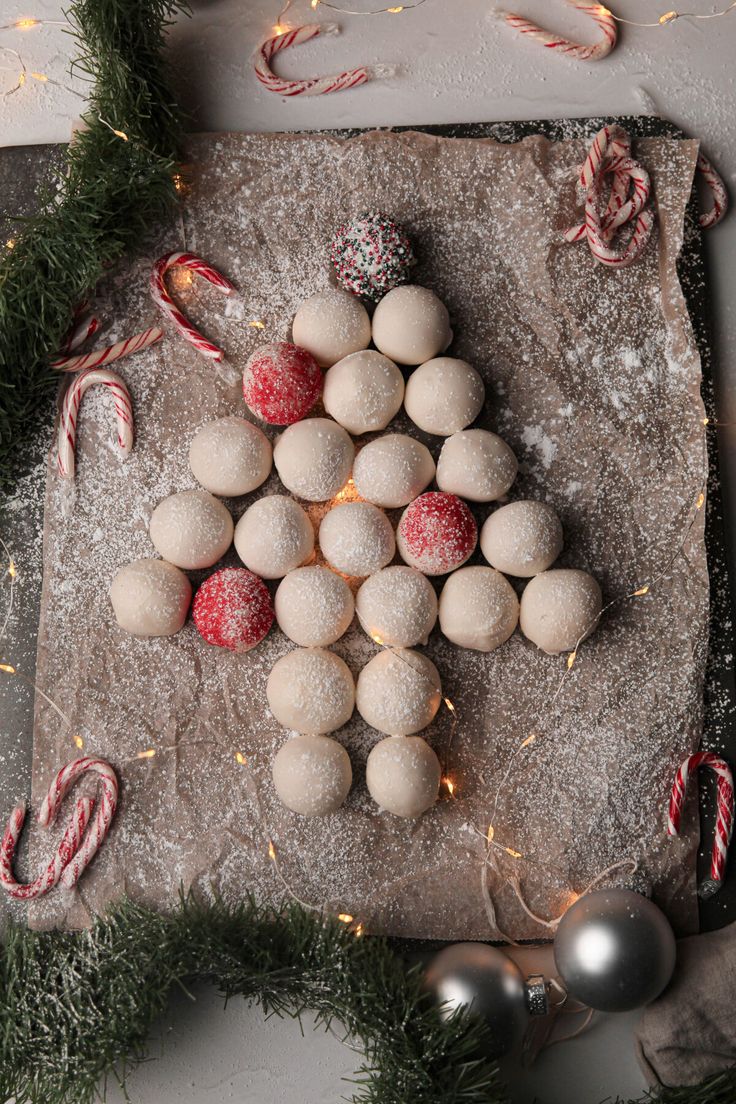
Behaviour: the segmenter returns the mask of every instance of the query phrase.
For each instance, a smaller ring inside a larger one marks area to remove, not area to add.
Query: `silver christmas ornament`
[[[649,900],[628,889],[610,888],[586,894],[570,907],[560,922],[554,941],[554,955],[558,971],[570,995],[593,1009],[611,1012],[627,1011],[645,1005],[657,997],[669,982],[675,966],[676,950],[672,928],[661,910]]]
[[[490,1042],[488,1053],[490,1057],[500,1057],[521,1044],[530,1014],[545,1014],[547,1010],[546,988],[542,979],[536,976],[525,981],[518,967],[501,951],[487,944],[467,942],[448,946],[435,955],[428,965],[425,976],[425,987],[441,1007],[440,1015],[447,1020],[461,1007],[469,1009],[471,1014],[482,1019],[489,1029]]]

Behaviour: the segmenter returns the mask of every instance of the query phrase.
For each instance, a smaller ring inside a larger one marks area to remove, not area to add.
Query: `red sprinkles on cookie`
[[[408,505],[401,517],[396,533],[397,543],[400,554],[406,563],[427,575],[443,575],[461,566],[472,554],[477,544],[477,527],[474,517],[465,503],[456,495],[438,492],[429,492],[421,495]]]
[[[246,405],[256,415],[269,424],[280,425],[290,425],[302,419],[312,408],[321,394],[323,380],[321,371],[316,361],[309,352],[291,343],[281,342],[259,347],[248,360],[243,375],[243,393]]]
[[[274,620],[274,613],[270,593],[261,578],[246,569],[236,568],[225,568],[214,573],[202,583],[195,596],[192,612],[195,625],[200,634],[208,643],[237,652],[245,652],[256,646],[267,634]]]

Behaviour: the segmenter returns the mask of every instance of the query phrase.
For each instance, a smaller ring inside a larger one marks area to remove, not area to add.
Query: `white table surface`
[[[250,54],[276,21],[280,0],[192,0],[194,18],[182,20],[170,31],[177,92],[196,130],[282,130],[402,124],[512,120],[604,114],[662,114],[699,138],[736,195],[736,106],[735,79],[736,13],[715,22],[680,21],[662,29],[624,28],[616,51],[600,64],[578,64],[522,40],[490,16],[492,5],[482,0],[429,0],[418,10],[367,19],[319,11],[315,18],[306,0],[296,0],[287,20],[293,25],[318,19],[338,21],[342,35],[315,41],[282,55],[278,68],[285,76],[312,76],[364,64],[398,64],[397,75],[336,96],[284,100],[261,89],[250,70]],[[161,1056],[134,1072],[128,1087],[134,1104],[213,1104],[233,1099],[248,1104],[282,1104],[283,1100],[314,1104],[341,1099],[350,1089],[339,1080],[352,1074],[355,1056],[333,1037],[274,1020],[264,1023],[260,1013],[235,1000],[225,1013],[211,990],[201,988],[195,1005],[178,996],[153,1048]],[[606,1096],[639,1096],[644,1086],[633,1057],[631,1032],[638,1016],[602,1017],[587,1036],[544,1053],[530,1073],[507,1067],[514,1104],[596,1104]],[[82,106],[83,82],[66,74],[72,43],[59,25],[0,32],[0,45],[20,51],[27,68],[52,78],[46,84],[30,79],[17,93],[0,99],[0,142],[4,145],[66,141]],[[736,423],[736,303],[736,216],[708,234],[720,421]],[[519,0],[519,10],[573,36],[588,34],[592,25],[581,15],[548,0]],[[62,19],[60,0],[2,0],[2,22],[22,17]],[[736,435],[730,427],[721,432],[729,518],[736,518]],[[611,0],[618,15],[652,21],[670,6],[666,0]],[[15,83],[17,59],[6,49],[0,58],[0,92]],[[687,0],[686,8],[705,14],[715,6],[701,0]],[[534,969],[544,970],[548,948],[532,953]],[[349,0],[352,8],[380,7],[383,0]]]

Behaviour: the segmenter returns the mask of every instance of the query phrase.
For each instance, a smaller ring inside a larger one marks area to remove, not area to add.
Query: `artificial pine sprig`
[[[312,1009],[321,1025],[337,1024],[359,1044],[365,1055],[355,1080],[353,1100],[373,1104],[502,1104],[495,1064],[478,1056],[483,1029],[462,1016],[443,1022],[422,991],[420,978],[380,938],[358,938],[338,920],[326,920],[291,903],[277,909],[248,899],[232,908],[220,903],[199,906],[189,897],[168,917],[125,901],[83,933],[12,931],[0,959],[0,1100],[25,1104],[91,1104],[106,1076],[120,1077],[145,1056],[149,1028],[164,1009],[171,986],[204,979],[214,982],[229,999],[239,994],[260,1003],[265,1013],[295,1016]],[[336,1100],[345,1095],[336,1085]]]
[[[30,438],[47,403],[58,384],[58,375],[49,368],[49,359],[59,348],[76,308],[94,288],[108,266],[136,244],[153,225],[172,210],[177,198],[173,179],[182,131],[175,102],[168,88],[162,55],[164,30],[176,14],[187,10],[186,0],[73,0],[67,14],[81,53],[72,66],[93,82],[89,108],[83,118],[84,127],[69,146],[64,173],[49,185],[38,214],[25,222],[15,236],[15,247],[0,260],[0,488],[9,489],[14,477],[18,447]],[[120,130],[128,141],[113,133]]]
[[[363,1104],[500,1104],[508,1098],[499,1083],[496,1064],[483,1057],[485,1028],[461,1014],[444,1022],[422,989],[421,974],[407,967],[384,938],[356,936],[350,927],[287,902],[278,908],[248,899],[232,907],[219,902],[206,906],[187,896],[173,913],[164,916],[125,900],[85,932],[35,932],[13,927],[0,954],[0,1101],[21,1104],[92,1104],[109,1076],[124,1082],[126,1073],[145,1058],[150,1030],[165,1008],[171,987],[208,979],[229,999],[239,995],[259,1003],[264,1012],[297,1017],[308,1010],[316,1013],[318,1025],[334,1025],[363,1053],[361,1064],[353,1080],[353,1101]],[[683,1089],[664,1089],[627,1104],[730,1104],[736,1099],[736,1070]],[[336,1086],[335,1099],[345,1099],[344,1087]],[[570,1101],[578,1099],[571,1084]]]

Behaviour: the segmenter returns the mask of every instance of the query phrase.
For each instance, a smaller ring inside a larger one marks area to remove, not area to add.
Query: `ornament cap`
[[[527,1010],[531,1016],[543,1016],[548,1014],[549,1010],[549,1003],[547,987],[544,977],[541,975],[530,975],[526,978],[525,985],[525,1001]]]
[[[721,890],[722,881],[711,878],[706,878],[700,885],[697,892],[701,900],[708,900]]]

